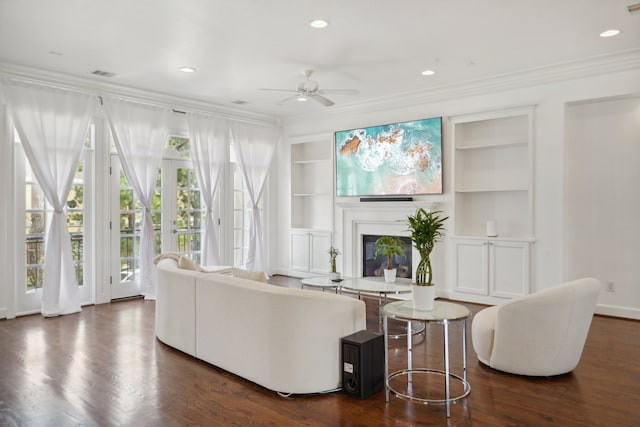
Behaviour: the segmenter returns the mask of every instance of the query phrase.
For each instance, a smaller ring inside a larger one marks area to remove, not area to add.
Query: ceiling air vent
[[[99,70],[95,70],[91,72],[91,74],[103,77],[111,77],[115,76],[115,73]]]

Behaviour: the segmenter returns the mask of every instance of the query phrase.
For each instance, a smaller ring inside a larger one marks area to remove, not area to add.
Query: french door
[[[201,255],[201,230],[205,211],[194,170],[189,160],[175,159],[164,160],[157,181],[151,209],[157,253],[170,252],[177,252],[189,255],[193,261],[200,263]],[[111,154],[111,298],[115,299],[141,295],[141,290],[138,278],[140,274],[140,255],[139,250],[142,221],[143,206],[136,198],[121,168],[120,162],[117,154]]]
[[[15,145],[16,190],[16,207],[24,213],[17,216],[16,234],[18,245],[16,252],[16,265],[18,274],[16,282],[16,314],[21,315],[39,312],[41,308],[42,292],[45,266],[44,262],[47,232],[53,209],[46,201],[42,190],[33,173],[20,144]],[[95,302],[95,283],[93,269],[93,219],[94,195],[93,174],[94,165],[93,136],[93,126],[87,144],[81,155],[79,161],[65,208],[68,230],[71,240],[72,256],[82,305]]]
[[[174,159],[163,161],[162,171],[165,183],[163,194],[163,213],[165,217],[163,225],[162,240],[162,246],[164,250],[186,254],[197,264],[201,264],[202,247],[201,242],[201,233],[204,222],[206,210],[203,203],[194,168],[190,160],[181,160]]]

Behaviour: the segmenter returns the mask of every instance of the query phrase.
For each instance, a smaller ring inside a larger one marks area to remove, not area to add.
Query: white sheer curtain
[[[144,207],[139,253],[140,265],[139,283],[145,299],[155,299],[156,289],[154,277],[153,260],[157,254],[156,250],[152,217],[151,213],[152,201],[159,169],[161,165],[163,148],[168,138],[168,122],[171,111],[167,108],[152,106],[115,98],[105,97],[104,102],[105,107],[124,172],[136,196]]]
[[[278,127],[264,126],[234,122],[231,127],[232,131],[232,137],[238,162],[243,174],[244,179],[252,204],[252,213],[250,217],[249,229],[248,246],[244,261],[244,268],[252,270],[263,270],[263,250],[261,217],[258,208],[258,204],[262,196],[268,172],[279,137],[279,131]]]
[[[218,246],[218,237],[216,231],[216,223],[213,211],[213,205],[217,194],[221,176],[229,157],[228,145],[229,125],[227,120],[221,119],[198,113],[191,113],[188,117],[192,157],[204,203],[207,209],[205,225],[202,235],[202,265],[220,265],[220,260]]]
[[[68,91],[3,79],[2,84],[7,105],[30,165],[47,201],[54,209],[46,239],[44,277],[42,296],[41,311],[44,316],[55,316],[78,312],[81,310],[79,292],[72,255],[70,237],[67,226],[65,207],[90,123],[97,104],[97,97],[86,93]]]

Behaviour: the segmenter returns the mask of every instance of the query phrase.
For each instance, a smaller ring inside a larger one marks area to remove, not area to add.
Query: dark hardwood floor
[[[640,322],[599,316],[594,318],[581,362],[571,374],[551,378],[528,378],[498,372],[479,364],[472,349],[469,322],[469,368],[470,396],[453,406],[448,420],[442,405],[423,405],[394,398],[387,404],[382,391],[362,401],[338,393],[284,397],[170,348],[157,340],[154,334],[154,302],[135,300],[85,307],[81,313],[54,318],[44,318],[38,315],[0,321],[0,426],[244,426],[248,425],[373,426],[447,425],[462,426],[640,426]],[[442,332],[440,326],[432,325],[414,351],[414,363],[441,367]],[[389,352],[391,369],[400,369],[406,361],[406,345],[402,339],[392,345]],[[460,368],[460,326],[453,323],[451,339],[453,369]],[[367,299],[368,329],[377,330],[377,299]],[[282,286],[298,286],[298,279],[275,276],[271,281]],[[474,314],[483,306],[467,304]],[[229,319],[228,327],[233,330],[233,319]]]

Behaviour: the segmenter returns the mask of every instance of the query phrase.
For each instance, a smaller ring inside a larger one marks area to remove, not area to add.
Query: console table
[[[385,350],[385,398],[387,403],[391,392],[401,399],[428,404],[445,404],[447,417],[450,417],[450,403],[468,396],[470,390],[470,386],[467,380],[467,362],[466,319],[470,316],[470,312],[465,306],[449,302],[439,301],[434,301],[434,309],[430,311],[422,311],[413,309],[413,301],[398,301],[386,304],[382,307]],[[434,323],[443,325],[444,354],[444,371],[427,368],[414,368],[412,361],[412,334],[407,334],[407,368],[389,373],[389,364],[388,347],[389,343],[388,324],[389,318],[407,322],[410,329],[411,322]],[[417,375],[439,375],[444,376],[445,388],[445,399],[432,399],[411,394],[411,384]],[[462,376],[454,374],[450,371],[449,354],[449,324],[453,322],[460,322],[462,327],[462,346],[463,368]],[[393,388],[390,383],[392,379],[400,376],[406,376],[408,385],[406,394]],[[463,388],[462,393],[451,397],[450,384],[451,379],[460,382]]]

